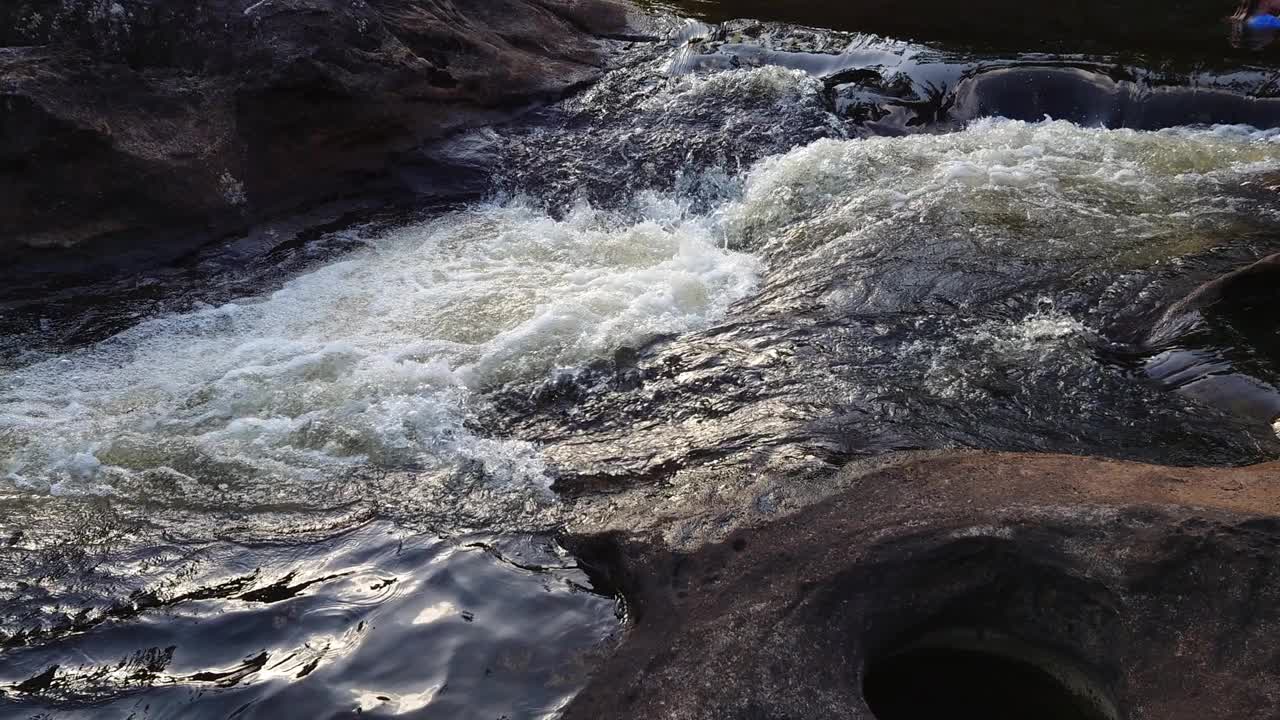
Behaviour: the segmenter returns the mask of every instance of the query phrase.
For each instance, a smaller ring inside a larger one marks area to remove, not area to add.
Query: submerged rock
[[[952,120],[964,123],[977,118],[997,116],[1034,122],[1049,117],[1088,126],[1150,130],[1193,124],[1244,124],[1259,127],[1274,127],[1280,117],[1280,101],[1265,90],[1259,96],[1226,84],[1202,87],[1191,78],[1170,77],[1136,68],[1048,66],[1029,66],[983,69],[971,74],[957,85],[949,113]]]
[[[600,37],[627,31],[629,10],[612,0],[487,0],[454,4],[451,0],[218,0],[210,2],[19,0],[0,9],[0,248],[68,246],[111,235],[209,219],[234,222],[345,191],[384,176],[390,158],[453,131],[502,118],[530,103],[554,98],[598,75],[601,58]]]
[[[1151,344],[1160,344],[1182,334],[1206,316],[1211,316],[1227,323],[1255,330],[1262,335],[1262,344],[1272,351],[1268,353],[1280,360],[1275,343],[1276,320],[1270,311],[1280,299],[1280,254],[1275,254],[1199,286],[1195,291],[1172,306],[1157,325],[1150,340]]]
[[[1071,457],[965,453],[910,460],[852,478],[841,494],[768,525],[734,532],[721,543],[675,552],[661,541],[619,534],[575,538],[570,544],[594,569],[597,584],[617,588],[627,600],[631,627],[627,641],[565,713],[565,718],[809,718],[1018,717],[1162,719],[1274,716],[1280,708],[1273,638],[1280,624],[1280,464],[1234,469],[1176,469]]]
[[[1280,255],[1273,255],[1204,283],[1167,309],[1146,338],[1147,346],[1159,352],[1147,363],[1147,374],[1164,384],[1202,402],[1271,425],[1280,417],[1280,391],[1276,384],[1280,374],[1280,327],[1272,311],[1280,297]]]

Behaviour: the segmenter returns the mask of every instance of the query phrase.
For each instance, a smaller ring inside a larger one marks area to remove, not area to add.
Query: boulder
[[[143,236],[185,223],[235,224],[325,198],[360,192],[367,183],[388,177],[387,168],[398,155],[455,131],[505,118],[531,104],[556,98],[599,75],[603,37],[627,32],[628,9],[611,0],[18,0],[0,6],[0,249],[71,246],[113,236]]]
[[[1261,97],[1242,87],[1202,87],[1189,77],[1175,85],[1166,74],[1156,82],[1122,66],[1093,67],[1034,66],[982,68],[958,82],[947,114],[953,122],[964,123],[983,117],[999,116],[1036,123],[1047,116],[1085,126],[1150,130],[1194,124],[1244,124],[1267,128],[1280,125],[1280,101],[1263,88]]]
[[[904,460],[853,478],[841,494],[763,527],[740,529],[718,543],[680,552],[653,538],[620,533],[568,538],[600,587],[618,590],[625,599],[630,628],[616,653],[566,711],[565,720],[642,718],[903,720],[929,717],[1166,720],[1263,717],[1280,715],[1280,671],[1274,639],[1280,628],[1280,464],[1233,469],[1178,469],[1064,456],[960,453]]]

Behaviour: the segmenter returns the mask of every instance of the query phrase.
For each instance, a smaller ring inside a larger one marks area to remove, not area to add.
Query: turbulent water
[[[544,488],[545,469],[533,448],[518,441],[483,437],[466,425],[477,390],[574,366],[648,335],[702,328],[753,289],[759,264],[752,256],[725,249],[713,220],[687,215],[676,198],[650,197],[636,220],[579,205],[560,220],[519,201],[478,206],[418,225],[360,238],[367,247],[294,279],[272,294],[150,320],[98,344],[12,370],[3,380],[3,471],[12,488],[61,495],[112,494],[183,506],[325,505],[359,499],[370,467],[430,473],[467,465],[488,479],[536,497]]]
[[[548,535],[560,528],[636,527],[663,517],[698,516],[680,532],[714,536],[743,511],[766,517],[814,495],[843,463],[899,450],[963,447],[1084,453],[1171,463],[1244,463],[1278,456],[1276,365],[1257,349],[1201,323],[1153,342],[1151,332],[1164,311],[1199,283],[1279,249],[1280,131],[1228,121],[1270,76],[1257,68],[1213,78],[1214,90],[1190,118],[1167,102],[1158,116],[1112,109],[1118,91],[1089,74],[1089,91],[1064,120],[1035,95],[998,98],[1018,120],[987,116],[989,73],[1031,66],[1062,83],[1093,72],[1076,60],[1065,76],[1043,57],[975,60],[883,38],[746,22],[716,27],[665,18],[666,41],[619,44],[617,66],[595,87],[507,126],[463,135],[436,149],[437,156],[494,178],[487,200],[331,227],[291,257],[283,240],[253,261],[206,262],[198,274],[176,268],[85,290],[94,311],[63,301],[11,303],[0,388],[0,713],[17,717],[347,717],[549,717],[570,698],[619,627],[613,598],[599,595]],[[1271,106],[1247,105],[1263,127]]]

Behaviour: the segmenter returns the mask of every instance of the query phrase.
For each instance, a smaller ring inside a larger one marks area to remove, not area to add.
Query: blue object
[[[1269,14],[1260,14],[1249,18],[1245,23],[1249,28],[1254,30],[1267,29],[1275,30],[1280,29],[1280,17]]]

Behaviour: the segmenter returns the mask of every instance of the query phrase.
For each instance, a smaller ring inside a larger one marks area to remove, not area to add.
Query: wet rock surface
[[[1275,384],[1276,371],[1280,368],[1280,328],[1276,324],[1272,310],[1280,296],[1280,256],[1272,255],[1204,283],[1170,306],[1153,326],[1145,342],[1154,351],[1146,369],[1150,376],[1188,396],[1227,410],[1272,422],[1280,418],[1280,393]]]
[[[126,235],[134,249],[156,230],[182,223],[235,227],[250,219],[336,194],[349,195],[387,184],[387,167],[395,156],[455,130],[505,118],[529,104],[553,99],[600,74],[600,37],[628,32],[628,9],[609,0],[499,0],[461,4],[407,0],[287,0],[195,2],[24,0],[0,8],[0,225],[0,247],[61,247]]]
[[[756,20],[733,20],[691,32],[691,43],[673,65],[673,71],[690,72],[774,64],[811,73],[822,80],[828,105],[866,135],[889,135],[962,128],[974,119],[995,116],[1031,121],[1053,118],[1089,126],[1151,130],[1191,124],[1249,124],[1262,129],[1280,124],[1273,63],[1259,61],[1226,70],[1210,58],[1173,52],[1156,59],[1127,53],[1054,55],[1041,52],[995,53],[978,49],[968,51],[858,33],[811,30]]]
[[[1207,316],[1219,319],[1223,322],[1248,326],[1256,325],[1262,332],[1262,343],[1269,346],[1273,341],[1265,330],[1274,330],[1274,321],[1264,309],[1280,297],[1280,255],[1273,255],[1204,284],[1168,310],[1152,333],[1152,343],[1157,344],[1166,337],[1177,334],[1181,329]],[[1268,347],[1268,354],[1279,357],[1274,348]]]
[[[908,718],[915,711],[944,708],[952,717],[1005,717],[1010,708],[1045,710],[1047,701],[1072,697],[1075,710],[1058,703],[1046,717],[1152,719],[1271,716],[1280,708],[1272,637],[1280,625],[1280,492],[1280,465],[1235,469],[1175,469],[1059,456],[960,454],[902,461],[870,472],[851,471],[842,493],[775,522],[734,532],[718,543],[685,552],[652,537],[624,533],[577,537],[570,544],[591,565],[597,585],[613,585],[627,598],[631,629],[624,645],[569,708],[565,718]],[[915,672],[914,699],[894,690],[894,673]],[[967,677],[986,688],[954,688],[946,697],[947,675]],[[1021,690],[1007,687],[1010,665],[1032,678]],[[981,694],[989,715],[963,703]],[[1039,700],[1020,691],[1047,687]],[[983,677],[984,662],[1002,671]]]
[[[957,85],[954,97],[946,99],[947,113],[951,119],[962,122],[981,117],[998,116],[1034,121],[1049,117],[1066,120],[1087,126],[1119,127],[1149,130],[1196,123],[1245,124],[1260,127],[1272,126],[1280,116],[1280,98],[1258,96],[1227,87],[1198,87],[1193,84],[1164,84],[1159,76],[1121,67],[1100,65],[997,68],[975,72]]]

